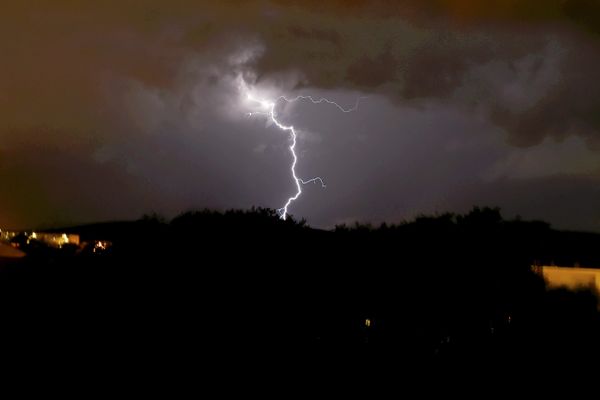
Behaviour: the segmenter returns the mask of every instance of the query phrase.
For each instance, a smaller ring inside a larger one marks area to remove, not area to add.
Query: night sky
[[[424,213],[468,210],[474,205],[500,206],[506,216],[546,220],[557,228],[600,231],[600,1],[575,0],[233,1],[116,1],[7,1],[0,14],[0,227],[24,228],[134,218],[153,211],[169,217],[190,209],[217,208],[281,207],[296,190],[290,172],[289,136],[260,115],[247,117],[256,108],[239,89],[241,79],[258,95],[273,99],[280,95],[326,97],[349,109],[363,96],[356,112],[343,113],[332,105],[301,102],[278,107],[278,118],[298,129],[298,173],[301,178],[322,177],[328,186],[308,185],[289,211],[296,217],[305,217],[310,225],[325,228],[349,221],[396,222]]]

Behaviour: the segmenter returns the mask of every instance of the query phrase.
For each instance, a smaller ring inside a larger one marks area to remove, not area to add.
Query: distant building
[[[7,243],[11,241],[19,232],[9,231],[4,230],[0,229],[0,242],[4,242]]]
[[[550,288],[559,288],[561,287],[573,290],[589,288],[596,291],[600,294],[600,269],[590,268],[568,267],[546,266],[534,266],[533,268],[535,272],[542,276]]]
[[[33,232],[29,237],[30,239],[34,239],[42,242],[52,247],[57,247],[59,248],[65,245],[71,245],[80,246],[80,236],[75,234],[55,233],[39,233]]]
[[[0,257],[9,257],[2,254],[26,254],[16,249],[27,251],[28,246],[37,242],[53,248],[60,249],[66,246],[72,246],[77,247],[77,254],[87,254],[104,255],[110,253],[113,245],[112,242],[104,240],[89,240],[82,242],[78,234],[38,232],[29,232],[0,230],[0,244],[3,243],[0,254]],[[9,250],[14,249],[15,251]]]
[[[28,241],[35,240],[42,242],[49,246],[59,248],[67,244],[71,245],[80,246],[80,236],[76,234],[56,233],[34,232],[21,232],[0,230],[0,242],[9,243],[17,236],[22,235],[26,237]]]

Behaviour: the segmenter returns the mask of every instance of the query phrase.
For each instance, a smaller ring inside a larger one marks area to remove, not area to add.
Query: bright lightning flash
[[[247,100],[258,104],[263,111],[249,112],[247,116],[263,115],[272,121],[282,131],[289,132],[291,142],[289,149],[292,155],[292,162],[290,170],[296,186],[296,192],[293,196],[289,197],[283,207],[277,210],[281,219],[286,220],[288,213],[288,209],[292,203],[298,199],[302,193],[302,186],[311,183],[315,184],[319,183],[323,189],[327,187],[321,177],[317,177],[306,180],[301,179],[297,176],[296,169],[298,158],[296,153],[297,137],[297,132],[293,125],[286,125],[278,120],[277,107],[279,103],[293,103],[302,100],[306,100],[316,104],[327,104],[335,106],[343,113],[349,113],[357,110],[361,97],[357,98],[356,104],[352,108],[346,109],[341,106],[336,102],[323,98],[316,99],[311,96],[300,95],[293,98],[288,98],[284,96],[280,96],[272,100],[267,100],[256,97],[248,87],[245,81],[241,80],[240,86],[241,90],[245,95]]]

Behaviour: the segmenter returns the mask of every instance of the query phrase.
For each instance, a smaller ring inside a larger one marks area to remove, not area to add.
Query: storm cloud
[[[306,177],[318,175],[327,178],[328,190],[308,187],[302,200],[294,204],[292,214],[307,217],[309,223],[322,227],[352,220],[395,221],[424,212],[463,210],[474,204],[500,205],[511,214],[547,219],[565,228],[600,229],[600,217],[592,211],[599,200],[600,84],[595,76],[600,68],[600,7],[592,0],[509,1],[399,1],[181,1],[109,2],[33,1],[7,5],[0,18],[0,177],[0,226],[52,225],[105,219],[134,218],[152,210],[169,216],[194,207],[279,207],[294,189],[289,174],[288,138],[262,118],[249,118],[239,91],[239,77],[268,95],[295,94],[325,95],[349,106],[359,97],[367,96],[356,113],[340,115],[335,109],[299,104],[282,109],[282,118],[300,128],[300,173]],[[571,208],[591,210],[565,218]],[[549,193],[565,200],[543,203]]]

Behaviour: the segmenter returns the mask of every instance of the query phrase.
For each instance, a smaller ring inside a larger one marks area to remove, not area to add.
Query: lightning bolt
[[[334,106],[344,113],[349,113],[358,110],[361,97],[358,97],[354,106],[348,109],[344,108],[334,101],[324,98],[320,98],[316,99],[311,96],[301,95],[291,98],[280,96],[273,100],[266,100],[255,97],[249,89],[244,80],[241,80],[240,86],[243,93],[245,93],[247,100],[259,104],[265,111],[251,112],[247,113],[248,116],[263,115],[269,119],[281,130],[285,132],[289,132],[291,145],[289,147],[292,157],[292,162],[290,167],[290,171],[296,186],[296,191],[294,195],[288,198],[284,206],[277,210],[282,220],[286,220],[290,205],[302,195],[302,186],[311,183],[316,184],[320,184],[322,188],[327,188],[324,180],[320,177],[316,177],[306,180],[297,177],[296,168],[298,161],[298,157],[296,153],[297,137],[297,132],[294,126],[284,124],[278,120],[277,107],[281,102],[289,104],[303,100],[309,101],[314,104],[326,104]]]

